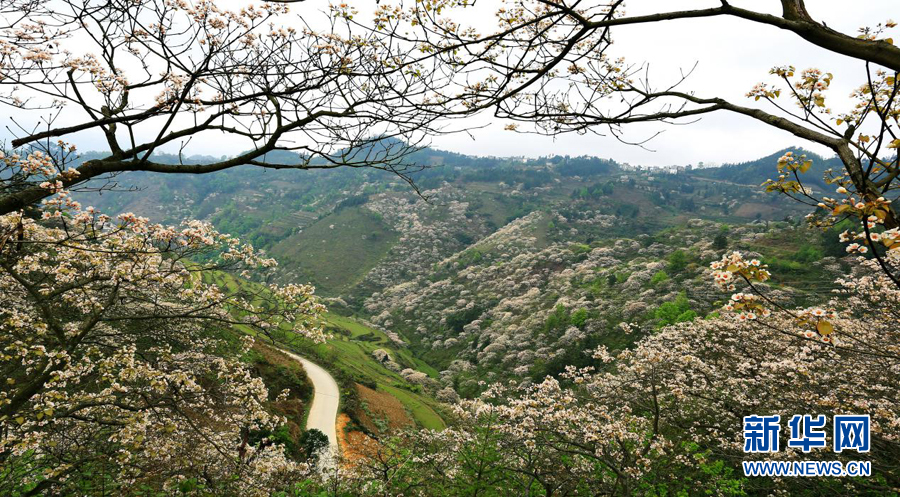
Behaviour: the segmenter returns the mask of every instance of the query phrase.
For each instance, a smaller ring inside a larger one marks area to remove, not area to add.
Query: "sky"
[[[835,75],[829,95],[830,105],[838,112],[849,106],[848,94],[865,80],[864,65],[859,61],[828,53],[790,33],[742,20],[718,17],[702,19],[670,21],[648,25],[618,27],[614,32],[615,44],[609,55],[624,57],[631,62],[648,64],[654,81],[659,85],[696,65],[694,73],[679,89],[703,96],[719,96],[743,105],[754,105],[744,94],[758,81],[773,81],[768,74],[770,67],[791,64],[799,70],[813,66]],[[431,142],[433,147],[466,154],[506,156],[591,155],[637,164],[655,166],[678,164],[731,163],[752,160],[790,146],[803,146],[826,156],[833,155],[830,151],[745,117],[717,112],[688,125],[641,124],[626,128],[625,139],[637,142],[663,131],[643,147],[623,144],[611,136],[569,134],[553,138],[504,131],[505,122],[496,121],[488,115],[473,118],[463,124],[484,127],[468,133],[434,137]],[[842,32],[854,34],[859,27],[900,18],[900,0],[807,0],[807,7],[813,17]],[[718,6],[718,0],[632,0],[627,3],[628,15]],[[193,140],[188,147],[186,153],[218,156],[234,154],[246,149],[247,145],[215,140]],[[485,31],[499,0],[478,0],[477,7],[458,19],[460,23],[474,25]],[[292,4],[292,15],[321,20],[329,0],[307,0]],[[777,13],[781,12],[779,0],[731,0],[732,5]],[[104,144],[98,134],[74,140],[81,150],[99,149]],[[353,0],[346,2],[365,12],[374,8],[375,0]],[[228,8],[239,7],[250,0],[223,0]],[[0,121],[9,122],[10,116],[0,114]],[[900,38],[900,28],[894,36]]]
[[[696,70],[681,88],[694,91],[699,96],[720,96],[742,105],[754,105],[744,95],[756,82],[769,81],[768,69],[781,65],[794,65],[799,70],[813,66],[834,74],[830,95],[836,112],[845,108],[849,93],[865,81],[864,63],[831,54],[790,33],[738,19],[713,18],[670,21],[649,25],[621,27],[615,33],[615,45],[611,55],[622,56],[633,62],[644,61],[650,65],[652,75],[660,81],[698,64]],[[695,164],[699,162],[734,163],[755,159],[790,146],[803,146],[827,157],[833,155],[830,151],[748,118],[727,113],[706,115],[700,122],[683,126],[652,124],[628,128],[625,138],[638,142],[660,131],[664,131],[643,148],[623,144],[611,137],[569,135],[555,138],[519,135],[501,130],[504,124],[496,123],[476,134],[475,139],[460,135],[437,138],[434,143],[440,148],[479,155],[515,155],[538,156],[552,153],[609,157],[624,162],[648,165]],[[807,7],[813,17],[844,33],[855,34],[859,27],[900,18],[900,3],[896,0],[807,0]],[[678,0],[634,0],[626,3],[629,15],[717,6],[718,1]],[[730,1],[734,6],[780,14],[778,0]]]

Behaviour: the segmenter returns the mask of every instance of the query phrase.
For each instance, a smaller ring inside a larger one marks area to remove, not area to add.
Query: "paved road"
[[[336,421],[339,404],[339,388],[333,377],[324,369],[318,365],[300,356],[290,352],[283,351],[288,355],[300,362],[303,366],[314,387],[314,396],[307,423],[306,429],[318,429],[327,435],[333,453],[337,454],[339,450],[336,432]]]

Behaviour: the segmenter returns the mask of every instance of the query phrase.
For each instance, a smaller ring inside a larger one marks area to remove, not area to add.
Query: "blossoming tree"
[[[403,175],[409,170],[399,161],[428,133],[437,130],[433,123],[443,105],[435,97],[453,72],[417,57],[416,46],[398,43],[394,31],[356,32],[341,15],[291,17],[286,3],[249,4],[230,11],[211,1],[98,2],[13,0],[0,5],[0,102],[15,110],[11,145],[14,149],[43,151],[51,163],[54,178],[68,189],[92,179],[108,179],[123,171],[203,174],[242,165],[302,169],[349,166],[382,168]],[[53,194],[52,190],[30,181],[11,163],[11,169],[0,170],[0,214],[7,214]],[[244,151],[232,157],[189,163],[164,163],[154,159],[154,151],[182,149],[193,140],[213,140],[244,145]],[[105,143],[101,156],[77,164],[69,174],[62,174],[77,157],[58,147],[56,141],[78,142],[91,136]],[[297,151],[300,160],[285,161],[279,151]],[[116,182],[100,182],[92,188],[111,188]]]
[[[0,394],[0,494],[130,492],[142,488],[170,491],[187,482],[215,492],[266,495],[291,479],[305,474],[309,468],[286,458],[283,447],[270,441],[265,434],[283,422],[266,409],[268,391],[260,379],[252,375],[239,356],[254,342],[250,334],[281,340],[303,337],[317,341],[325,339],[316,317],[322,310],[308,286],[218,285],[209,282],[211,276],[226,271],[252,271],[275,265],[250,247],[202,222],[187,222],[181,227],[162,226],[128,213],[112,218],[75,203],[64,189],[44,205],[43,219],[32,219],[20,211],[0,216],[0,365],[4,379]],[[19,169],[38,171],[45,166],[43,154],[36,152],[26,158],[6,157],[5,162],[19,160]],[[233,327],[249,333],[228,333]]]

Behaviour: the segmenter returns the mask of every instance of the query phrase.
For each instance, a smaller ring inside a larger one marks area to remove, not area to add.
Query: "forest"
[[[8,0],[0,3],[0,101],[6,108],[0,158],[0,495],[256,496],[897,495],[900,491],[900,80],[900,54],[879,0],[841,6],[820,0],[658,2],[515,0],[496,5],[453,0],[418,2],[273,2]],[[673,25],[725,31],[738,56],[701,42],[696,56],[737,71],[726,80],[684,57],[682,70],[650,70],[650,60],[668,51],[650,40]],[[772,58],[793,58],[763,70],[758,83],[738,76]]]

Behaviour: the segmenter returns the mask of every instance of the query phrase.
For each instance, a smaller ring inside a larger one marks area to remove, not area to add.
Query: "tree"
[[[583,329],[588,319],[589,315],[587,309],[581,308],[572,313],[570,320],[571,324],[580,329]]]
[[[667,273],[663,270],[659,270],[653,275],[649,283],[653,286],[668,280],[669,278]]]
[[[570,311],[562,304],[558,304],[554,309],[547,317],[543,326],[543,332],[547,333],[564,329],[571,321]]]
[[[668,258],[668,269],[673,273],[678,273],[682,271],[687,267],[688,261],[687,255],[684,250],[678,249],[671,253]]]
[[[658,320],[659,327],[667,326],[677,323],[689,321],[693,320],[696,316],[696,312],[690,309],[690,304],[686,296],[681,292],[674,301],[665,302],[658,307],[653,313],[653,317]]]
[[[282,342],[299,336],[319,342],[325,338],[317,317],[324,309],[312,296],[312,287],[301,285],[228,284],[230,271],[258,271],[275,264],[248,246],[202,222],[186,222],[182,227],[162,226],[127,213],[114,218],[81,207],[62,191],[41,222],[18,213],[0,215],[0,292],[4,304],[0,311],[0,367],[5,379],[0,389],[0,493],[5,495],[34,494],[168,492],[182,484],[199,485],[213,493],[267,494],[308,473],[309,468],[286,459],[283,447],[267,439],[251,441],[252,432],[272,432],[283,421],[266,411],[267,389],[240,359],[254,341],[252,337],[226,331],[234,326]]]
[[[323,451],[329,447],[329,441],[327,435],[318,429],[310,429],[305,431],[299,436],[298,443],[305,457],[313,465],[317,463]]]
[[[720,230],[715,236],[712,242],[712,248],[716,250],[723,250],[727,248],[728,244],[727,236],[725,230]]]
[[[288,6],[275,2],[228,11],[214,2],[48,1],[13,0],[0,6],[0,71],[0,101],[16,110],[13,145],[19,159],[40,150],[44,163],[38,172],[27,168],[28,161],[7,160],[0,169],[0,214],[14,212],[52,195],[56,188],[86,187],[114,188],[113,176],[124,171],[202,174],[247,164],[267,168],[311,169],[345,166],[382,168],[405,176],[411,170],[400,161],[430,132],[442,106],[439,92],[449,74],[430,67],[414,45],[397,43],[396,25],[382,24],[379,30],[351,31],[352,12],[334,9],[320,30],[303,22],[287,25]],[[246,151],[230,158],[185,163],[181,153],[191,140],[218,140],[246,144]],[[99,155],[79,159],[70,143],[92,133],[103,136],[107,149]],[[154,161],[154,152],[179,147],[179,164]],[[285,151],[296,151],[300,156],[286,158]]]
[[[498,117],[523,123],[534,123],[534,131],[553,135],[568,132],[607,132],[620,138],[623,126],[634,123],[673,123],[715,112],[739,114],[831,149],[843,163],[843,170],[830,174],[826,181],[839,189],[837,200],[807,187],[802,176],[813,164],[808,158],[788,153],[778,161],[779,178],[768,183],[767,188],[817,208],[824,225],[852,217],[860,228],[850,235],[872,250],[882,269],[900,287],[895,245],[883,246],[879,232],[900,229],[900,218],[891,203],[897,196],[900,161],[896,151],[900,145],[900,50],[885,32],[897,25],[892,20],[861,29],[859,35],[840,33],[811,17],[803,0],[781,0],[782,15],[774,15],[733,5],[725,0],[712,7],[631,16],[624,11],[624,1],[525,0],[497,11],[497,30],[484,32],[464,28],[449,20],[472,3],[447,1],[418,4],[409,12],[422,26],[435,51],[450,62],[467,66],[469,74],[483,74],[477,83],[466,81],[472,108],[492,108]],[[858,60],[862,71],[854,76],[861,86],[851,95],[853,103],[848,109],[831,109],[827,95],[834,75],[818,68],[798,70],[791,64],[770,69],[774,83],[760,83],[748,89],[749,106],[717,96],[678,90],[690,74],[678,76],[676,84],[658,87],[650,80],[648,67],[614,56],[614,34],[621,26],[646,26],[651,30],[654,23],[684,19],[707,19],[709,23],[725,17],[768,26],[790,32],[824,51]],[[518,123],[507,127],[517,131]]]

